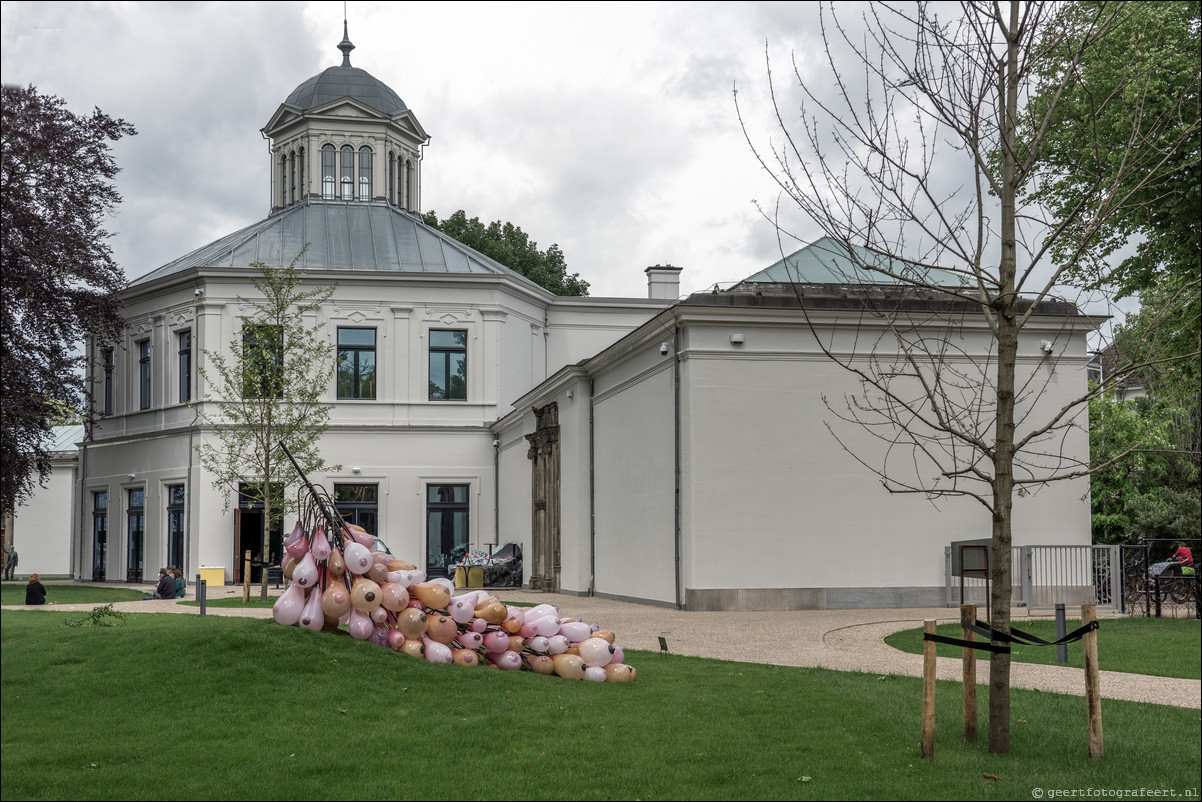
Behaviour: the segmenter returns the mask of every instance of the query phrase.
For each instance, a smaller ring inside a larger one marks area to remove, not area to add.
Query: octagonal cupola
[[[271,144],[271,209],[273,213],[299,203],[320,202],[349,203],[385,202],[410,212],[420,212],[421,164],[423,150],[430,137],[395,91],[365,70],[351,66],[350,53],[356,47],[350,42],[345,19],[343,38],[338,46],[343,60],[296,87],[261,130]]]

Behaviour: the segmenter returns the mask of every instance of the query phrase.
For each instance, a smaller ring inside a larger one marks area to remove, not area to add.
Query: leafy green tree
[[[320,452],[319,441],[328,427],[331,407],[322,401],[335,376],[335,361],[325,324],[307,325],[303,317],[333,295],[336,285],[303,288],[303,275],[296,269],[304,250],[288,267],[279,268],[257,262],[250,265],[262,273],[254,282],[260,297],[239,299],[250,312],[243,318],[241,332],[224,351],[204,351],[205,361],[198,369],[206,384],[205,398],[192,404],[214,433],[196,448],[200,463],[210,474],[214,488],[232,490],[224,497],[227,511],[243,483],[249,500],[263,504],[265,526],[261,552],[266,561],[280,557],[272,553],[267,538],[295,502],[283,489],[297,482],[296,472],[280,444],[284,444],[306,474],[337,468],[325,463]]]
[[[70,113],[61,98],[39,94],[35,87],[2,87],[2,124],[0,128],[0,228],[2,264],[0,287],[0,371],[3,401],[0,407],[2,429],[0,510],[10,511],[33,492],[34,476],[44,480],[50,469],[50,431],[67,410],[83,411],[88,396],[79,344],[87,334],[102,340],[116,340],[123,326],[118,294],[125,286],[124,270],[114,262],[102,222],[122,201],[112,182],[119,170],[109,148],[111,142],[136,133],[132,125],[96,110],[88,117]]]
[[[1177,446],[1175,428],[1183,411],[1164,400],[1149,395],[1121,401],[1109,393],[1096,396],[1090,403],[1090,428],[1091,462],[1102,467],[1091,476],[1091,502],[1093,537],[1096,543],[1136,543],[1145,538],[1178,539],[1196,537],[1200,524],[1199,475],[1196,456],[1192,459]]]
[[[1048,127],[1038,146],[1039,181],[1031,185],[1030,199],[1047,205],[1073,237],[1061,238],[1053,246],[1062,257],[1079,262],[1078,279],[1097,287],[1102,279],[1118,289],[1117,298],[1144,292],[1168,281],[1175,282],[1183,321],[1193,320],[1195,334],[1199,312],[1199,279],[1202,260],[1202,126],[1200,122],[1199,64],[1202,19],[1198,0],[1147,0],[1136,3],[1085,2],[1065,4],[1043,41],[1047,55],[1036,64],[1039,88],[1024,124],[1029,132],[1042,125]],[[1083,202],[1101,187],[1109,187],[1122,207],[1105,217]],[[1149,175],[1128,170],[1133,150],[1159,153]],[[1114,270],[1109,264],[1118,250],[1139,239],[1138,249]],[[1113,23],[1105,36],[1095,35],[1097,20],[1113,13]],[[1087,247],[1069,246],[1069,242],[1089,242]]]
[[[565,258],[557,244],[553,244],[544,251],[520,228],[508,222],[494,221],[486,226],[476,216],[469,220],[462,209],[442,221],[433,210],[422,214],[423,222],[500,263],[560,296],[587,296],[589,285],[575,273],[568,274]]]

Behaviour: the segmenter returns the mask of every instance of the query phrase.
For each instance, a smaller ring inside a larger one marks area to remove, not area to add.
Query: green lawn
[[[43,583],[47,589],[47,603],[64,604],[104,604],[123,601],[140,600],[145,594],[141,591],[123,588],[111,588],[72,584],[51,584]],[[27,581],[5,582],[0,586],[0,602],[4,605],[24,605]],[[147,595],[154,589],[148,586]]]
[[[627,653],[639,672],[635,684],[598,684],[493,669],[432,665],[336,634],[281,627],[267,620],[152,614],[131,615],[114,628],[64,628],[79,613],[7,611],[0,622],[0,669],[4,799],[248,799],[1030,799],[1033,788],[1197,788],[1201,743],[1198,711],[1104,700],[1105,759],[1089,761],[1083,698],[1015,690],[1013,753],[990,757],[983,741],[965,743],[960,736],[959,684],[940,682],[935,761],[920,760],[921,680],[738,663],[641,652]]]
[[[1098,634],[1098,661],[1100,669],[1115,671],[1202,680],[1202,629],[1196,619],[1115,618],[1100,620]],[[1013,661],[1052,665],[1058,664],[1056,647],[1014,645],[1012,652]],[[886,638],[886,643],[903,651],[920,654],[923,647],[923,632],[920,628],[897,633]],[[1054,620],[1032,620],[1014,621],[1015,627],[1048,641],[1056,641]],[[1068,644],[1068,665],[1083,668],[1082,642]],[[959,638],[964,636],[958,623],[937,626],[937,634]],[[956,646],[937,644],[937,656],[961,658],[962,649]],[[1065,631],[1072,632],[1080,626],[1080,620],[1068,620]],[[988,660],[988,652],[977,651],[978,660]]]

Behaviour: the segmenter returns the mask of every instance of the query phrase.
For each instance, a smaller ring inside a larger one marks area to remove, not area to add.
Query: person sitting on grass
[[[169,569],[176,582],[176,589],[175,598],[182,598],[186,597],[186,593],[187,581],[182,572],[179,568],[175,567]]]
[[[161,568],[159,572],[159,578],[153,595],[145,598],[158,599],[174,599],[176,596],[177,586],[174,578],[166,568]]]
[[[29,578],[26,591],[25,605],[44,605],[46,602],[46,588],[40,581],[40,576],[36,573],[32,573]]]

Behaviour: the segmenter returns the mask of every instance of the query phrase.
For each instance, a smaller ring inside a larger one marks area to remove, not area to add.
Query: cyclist
[[[1194,563],[1191,550],[1181,542],[1178,542],[1176,550],[1170,560],[1181,567],[1181,573],[1185,575],[1192,575],[1195,573],[1194,568]]]

